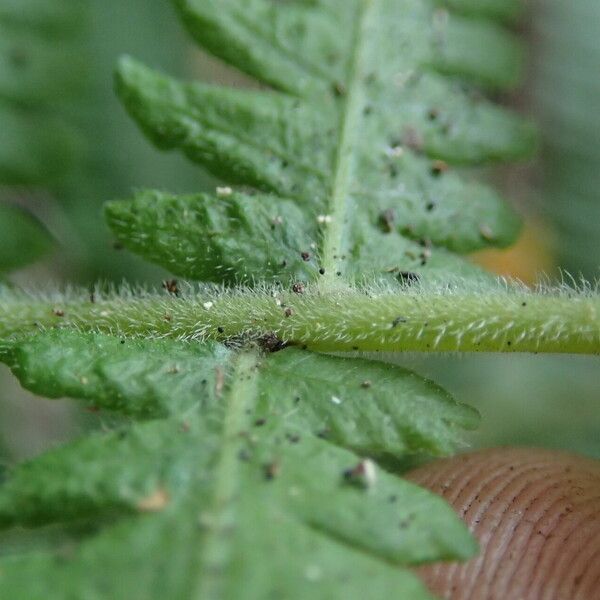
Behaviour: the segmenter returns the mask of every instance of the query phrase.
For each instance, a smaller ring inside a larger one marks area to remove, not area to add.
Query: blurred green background
[[[127,280],[159,285],[166,274],[116,247],[102,221],[101,206],[104,200],[127,196],[134,187],[156,187],[176,192],[213,188],[216,182],[176,154],[158,154],[128,119],[112,93],[112,71],[118,56],[127,53],[173,74],[245,85],[248,81],[191,48],[167,0],[0,0],[0,280],[30,287],[73,281],[85,286],[99,280]],[[523,88],[503,100],[534,116],[542,131],[543,149],[536,163],[499,170],[493,179],[517,205],[526,222],[521,241],[506,253],[486,252],[473,259],[496,271],[534,284],[540,277],[560,278],[559,269],[594,280],[599,276],[600,210],[600,115],[594,107],[600,106],[600,2],[596,0],[539,0],[528,3],[528,16],[519,30],[528,46],[529,63]],[[468,440],[473,447],[512,444],[566,448],[600,458],[600,357],[510,356],[409,356],[403,356],[399,362],[441,383],[459,399],[480,409],[483,426]],[[57,402],[36,398],[21,390],[5,368],[0,368],[0,461],[9,465],[77,435],[85,428],[103,426],[107,417],[80,412],[69,400]],[[47,5],[51,10],[42,20],[38,9]],[[32,267],[20,268],[32,258],[39,258]]]

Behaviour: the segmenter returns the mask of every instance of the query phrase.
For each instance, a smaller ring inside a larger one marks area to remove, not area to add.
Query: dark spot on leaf
[[[270,353],[274,353],[280,351],[284,349],[288,346],[288,343],[282,340],[273,332],[269,332],[258,338],[257,342],[260,348],[265,352]]]
[[[250,460],[251,456],[248,450],[246,449],[241,449],[238,453],[238,459],[244,462],[248,462]]]
[[[385,210],[380,213],[378,222],[380,227],[385,233],[389,233],[393,232],[396,218],[395,212],[393,208],[390,208]]]
[[[440,160],[436,160],[432,162],[430,173],[431,171],[432,176],[437,177],[448,171],[449,168],[447,162]]]
[[[328,439],[331,433],[331,431],[329,428],[325,428],[317,432],[317,437],[321,438],[322,439]]]
[[[254,421],[254,425],[258,427],[260,427],[266,424],[267,421],[266,418],[259,418]]]
[[[394,328],[398,326],[399,324],[408,322],[406,321],[408,320],[404,317],[401,316],[397,317],[392,321],[392,328]]]
[[[336,97],[341,97],[346,95],[347,91],[345,85],[341,82],[335,82],[332,87],[333,92]]]
[[[310,253],[305,251],[303,252],[301,252],[301,256],[302,260],[306,262],[310,261],[311,257]]]
[[[276,478],[281,472],[281,468],[278,462],[274,461],[263,466],[263,470],[265,478],[270,481]]]

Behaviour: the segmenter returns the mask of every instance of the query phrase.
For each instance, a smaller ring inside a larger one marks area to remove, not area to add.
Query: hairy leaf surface
[[[407,318],[395,306],[416,310],[418,302],[407,292],[422,279],[481,274],[459,256],[483,247],[508,245],[518,232],[518,219],[493,190],[475,179],[469,167],[526,156],[534,143],[530,125],[486,100],[473,86],[496,90],[512,86],[519,71],[521,49],[501,23],[512,18],[517,5],[511,0],[289,0],[178,0],[173,3],[201,47],[257,80],[258,90],[179,82],[125,57],[118,66],[117,91],[130,114],[158,148],[177,149],[224,180],[214,194],[177,195],[149,190],[107,205],[106,217],[117,238],[132,250],[182,276],[226,285],[224,291],[186,297],[175,280],[164,281],[165,295],[89,297],[53,306],[33,300],[24,308],[29,317],[25,329],[10,324],[11,296],[3,306],[1,356],[27,389],[51,397],[73,397],[119,416],[118,423],[13,469],[0,491],[0,526],[63,529],[63,535],[49,552],[16,552],[0,559],[0,593],[15,598],[228,598],[430,598],[408,567],[428,561],[466,558],[474,552],[474,542],[453,512],[441,500],[401,479],[392,469],[416,456],[446,454],[460,442],[460,431],[475,426],[478,417],[432,384],[392,365],[312,353],[300,342],[293,348],[275,331],[294,330],[294,343],[311,333],[313,342],[341,343],[357,350],[356,337],[376,349],[388,338],[401,340]],[[464,336],[451,317],[432,308],[432,315],[418,315],[407,327],[414,339],[433,347],[450,330],[454,349]],[[497,344],[486,315],[475,322],[466,304],[468,342],[482,329]],[[403,285],[351,288],[353,281],[394,278]],[[337,327],[346,300],[360,308]],[[516,300],[508,304],[507,331],[513,335]],[[388,290],[378,303],[379,317],[371,313],[378,289]],[[294,319],[295,302],[307,308],[300,324]],[[241,280],[249,286],[241,291],[230,286]],[[442,293],[437,306],[453,306]]]
[[[519,53],[515,41],[494,22],[468,17],[455,17],[431,3],[413,0],[293,2],[282,5],[265,0],[190,2],[175,2],[193,35],[202,46],[276,90],[252,91],[178,82],[125,58],[117,73],[117,89],[126,107],[155,144],[164,149],[177,148],[224,179],[264,194],[244,201],[243,225],[231,212],[211,234],[242,228],[279,254],[249,255],[236,245],[214,251],[214,246],[187,242],[189,230],[181,222],[199,221],[212,238],[205,214],[215,213],[223,195],[176,199],[171,196],[142,194],[132,202],[108,205],[108,222],[124,245],[184,276],[220,281],[257,279],[257,266],[263,275],[278,280],[318,278],[318,269],[325,269],[327,277],[337,274],[381,276],[389,271],[426,270],[437,248],[463,253],[490,245],[507,245],[518,231],[517,219],[493,191],[450,167],[520,157],[532,148],[532,132],[528,125],[474,93],[465,82],[471,79],[508,85],[518,71]],[[311,242],[307,249],[295,235],[283,253],[277,223],[289,231],[304,231]],[[430,268],[462,269],[442,251]],[[168,255],[180,233],[185,240],[186,260]],[[153,231],[158,221],[164,236],[174,240],[157,246]],[[265,210],[269,209],[274,231],[264,230]],[[312,268],[297,268],[302,255]],[[240,195],[229,201],[240,206]],[[489,52],[473,51],[480,47],[490,48]],[[210,262],[217,255],[221,265]],[[288,209],[290,199],[297,209]]]
[[[11,345],[3,355],[26,388],[51,396],[69,395],[141,420],[114,431],[94,434],[17,468],[0,491],[0,523],[3,527],[48,525],[69,520],[88,522],[108,521],[96,535],[82,534],[63,564],[33,556],[12,556],[1,559],[0,591],[17,590],[13,598],[63,597],[63,588],[97,599],[109,588],[111,598],[209,597],[262,598],[275,594],[296,598],[337,596],[343,590],[347,597],[363,597],[365,579],[378,579],[369,597],[383,598],[401,592],[415,598],[428,598],[412,575],[391,565],[413,565],[428,560],[470,555],[474,547],[456,517],[440,499],[377,468],[373,481],[347,475],[370,454],[388,453],[397,457],[413,451],[445,452],[456,439],[456,428],[475,425],[475,412],[450,400],[442,390],[398,368],[351,359],[328,357],[291,349],[264,356],[256,351],[234,352],[220,345],[126,340],[56,331]],[[26,576],[31,569],[57,592],[49,596]],[[131,555],[118,561],[109,557],[110,550]],[[267,556],[278,569],[263,564]]]

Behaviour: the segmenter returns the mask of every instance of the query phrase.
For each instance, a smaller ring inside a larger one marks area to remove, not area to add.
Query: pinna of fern
[[[299,598],[431,598],[410,567],[427,561],[469,558],[477,547],[460,521],[438,497],[399,478],[402,461],[450,452],[459,444],[461,431],[476,426],[478,416],[435,385],[395,366],[368,360],[320,354],[313,350],[500,350],[597,352],[600,346],[596,293],[535,293],[515,287],[504,288],[459,256],[481,247],[508,245],[518,232],[518,219],[494,191],[470,178],[465,167],[528,155],[535,141],[530,125],[484,99],[473,84],[496,90],[515,83],[520,60],[519,46],[502,25],[519,7],[513,0],[293,0],[178,0],[173,2],[197,43],[269,88],[252,91],[178,82],[126,57],[117,70],[117,91],[134,120],[159,148],[179,149],[225,181],[215,194],[176,195],[149,190],[107,205],[105,217],[121,243],[179,276],[218,285],[193,291],[169,281],[164,292],[41,296],[11,291],[0,294],[0,355],[27,389],[49,397],[69,396],[125,417],[115,429],[94,433],[13,469],[0,491],[0,525],[61,531],[43,552],[22,552],[0,557],[0,592],[13,598]]]

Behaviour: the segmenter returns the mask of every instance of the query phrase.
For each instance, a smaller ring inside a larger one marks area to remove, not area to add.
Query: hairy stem
[[[180,298],[157,294],[125,294],[83,299],[74,295],[44,300],[10,293],[0,296],[0,341],[48,328],[65,327],[81,330],[109,333],[119,336],[154,337],[193,340],[215,339],[233,343],[247,338],[276,337],[285,342],[321,351],[393,351],[530,352],[600,354],[600,299],[596,294],[559,291],[536,294],[523,289],[502,288],[489,290],[423,289],[418,286],[401,290],[379,289],[341,289],[322,295],[317,288],[308,288],[301,294],[270,290],[207,291],[187,294]]]

